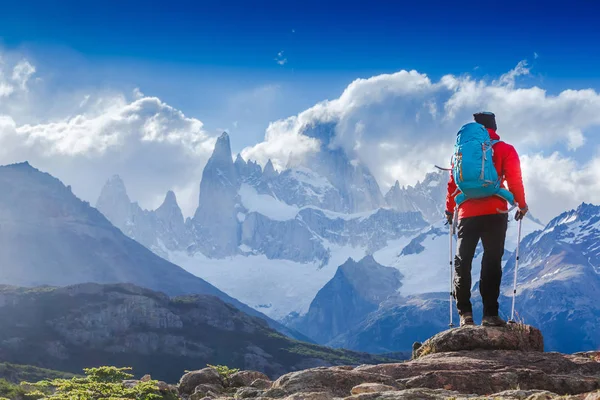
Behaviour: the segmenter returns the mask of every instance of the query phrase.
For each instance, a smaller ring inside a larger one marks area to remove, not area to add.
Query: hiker
[[[483,313],[482,326],[502,326],[507,323],[498,315],[499,307],[498,301],[502,275],[502,263],[508,220],[508,202],[513,199],[518,206],[515,216],[516,221],[521,220],[528,211],[522,179],[519,156],[513,146],[501,141],[496,131],[497,127],[494,113],[489,112],[474,113],[474,119],[477,124],[470,123],[468,128],[483,130],[480,124],[487,129],[492,147],[491,153],[494,166],[501,183],[498,190],[503,193],[486,197],[469,198],[463,194],[454,197],[457,192],[456,180],[461,179],[465,168],[469,166],[462,154],[458,154],[460,166],[460,178],[456,179],[452,172],[447,186],[446,215],[447,222],[453,224],[458,196],[463,196],[459,201],[457,213],[457,225],[458,247],[455,259],[454,295],[460,317],[460,326],[474,325],[471,301],[470,303],[472,280],[471,276],[472,262],[477,244],[481,238],[484,251],[481,269],[480,290],[483,303]],[[486,157],[479,155],[478,163],[481,167]],[[508,192],[504,184],[504,180],[508,185]],[[479,178],[480,166],[476,173]],[[472,162],[472,169],[476,168]]]

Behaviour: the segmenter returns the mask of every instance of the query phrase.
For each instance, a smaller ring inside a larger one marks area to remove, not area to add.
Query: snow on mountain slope
[[[391,242],[384,248],[374,253],[375,259],[383,265],[395,267],[403,274],[403,284],[399,292],[405,296],[423,293],[438,292],[445,292],[449,290],[450,273],[449,268],[449,238],[448,227],[444,223],[438,222],[425,230],[408,242],[404,239],[397,242]],[[518,234],[517,224],[510,215],[505,246],[505,262],[515,252]],[[481,270],[482,248],[480,242],[473,263],[472,271],[474,285],[476,285]],[[538,230],[541,226],[532,220],[524,219],[522,227],[522,239],[530,233]],[[457,250],[457,236],[453,235],[453,256]]]
[[[584,204],[578,208],[560,215],[543,228],[524,236],[521,245],[521,261],[519,268],[516,307],[516,318],[543,330],[546,350],[570,353],[598,348],[600,344],[600,304],[598,295],[600,286],[600,207]],[[396,297],[392,296],[382,303],[378,310],[365,317],[361,323],[330,341],[329,345],[363,351],[380,352],[408,351],[413,340],[424,339],[446,328],[448,321],[448,300],[449,272],[447,268],[439,273],[447,277],[435,284],[437,277],[431,276],[419,283],[425,285],[445,287],[444,293],[422,293],[409,296],[403,285],[412,286],[411,281],[415,283],[414,277],[405,276],[401,290]],[[503,272],[502,290],[500,300],[500,314],[506,318],[510,317],[513,276],[515,265],[515,255],[508,252]],[[436,237],[448,239],[447,234],[439,235],[435,227],[403,248],[403,253],[424,254],[431,250],[429,245]],[[476,282],[473,288],[472,299],[476,321],[481,318],[481,302]],[[524,232],[529,232],[540,224],[528,219],[523,223]],[[516,238],[516,225],[513,221],[508,231]],[[429,273],[417,267],[416,273]],[[377,254],[381,257],[387,255],[383,251]],[[407,271],[398,263],[401,271]]]
[[[38,170],[26,163],[0,166],[0,250],[0,284],[20,286],[38,286],[42,285],[63,286],[89,282],[100,283],[133,283],[140,286],[172,295],[204,294],[214,296],[250,315],[266,319],[270,326],[283,333],[300,339],[305,338],[276,322],[180,267],[158,256],[147,248],[127,236],[96,209],[78,198],[60,180]],[[166,216],[172,215],[168,207],[162,210]]]
[[[407,295],[449,290],[448,239],[446,228],[440,223],[444,202],[446,177],[444,173],[431,173],[415,186],[390,191],[386,197],[389,206],[383,208],[384,202],[376,182],[366,167],[352,161],[339,149],[330,148],[327,144],[332,132],[325,126],[306,128],[316,138],[322,141],[321,150],[305,159],[292,163],[283,171],[277,172],[270,161],[263,169],[254,161],[246,161],[239,155],[233,162],[229,137],[224,133],[217,141],[214,152],[203,173],[198,209],[194,217],[183,224],[173,196],[167,196],[161,215],[171,223],[160,225],[168,228],[171,235],[178,234],[175,240],[168,241],[161,231],[148,235],[155,223],[146,220],[160,216],[158,211],[123,212],[137,207],[129,200],[122,182],[108,182],[106,192],[113,194],[102,199],[102,211],[110,218],[115,218],[125,232],[143,243],[150,249],[275,318],[286,318],[291,314],[304,314],[316,294],[333,276],[337,268],[350,257],[358,260],[370,253],[383,266],[396,268],[403,276],[400,294]],[[507,257],[514,251],[516,230],[510,228],[507,243]],[[474,262],[474,274],[478,274],[481,255]],[[436,223],[431,228],[421,215],[426,215]]]
[[[276,320],[282,319],[293,313],[305,314],[311,302],[318,292],[334,275],[338,267],[349,257],[360,260],[365,254],[365,248],[330,245],[331,255],[327,264],[322,266],[319,262],[305,263],[299,263],[287,260],[272,260],[263,255],[234,256],[224,259],[210,259],[199,253],[192,255],[182,252],[173,252],[168,256],[174,263],[182,267],[191,273],[232,294],[242,301]]]
[[[254,186],[244,183],[242,183],[239,190],[239,194],[242,206],[250,212],[257,212],[274,221],[282,221],[291,220],[295,218],[299,211],[297,206],[290,205],[268,194],[259,194]]]

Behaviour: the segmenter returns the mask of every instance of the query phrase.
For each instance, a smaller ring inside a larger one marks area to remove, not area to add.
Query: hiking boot
[[[474,325],[473,314],[471,313],[465,313],[460,315],[460,327],[466,326],[469,325]]]
[[[508,323],[498,316],[484,316],[482,319],[482,326],[495,326],[497,327],[504,326]]]

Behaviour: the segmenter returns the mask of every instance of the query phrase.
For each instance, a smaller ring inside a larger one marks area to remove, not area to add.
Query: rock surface
[[[546,390],[559,394],[580,394],[600,389],[600,363],[588,357],[555,353],[527,352],[500,350],[482,351],[475,350],[432,354],[406,363],[358,367],[357,371],[361,371],[389,376],[405,384],[407,388],[444,388],[462,393],[483,394],[495,393],[516,388],[527,390]]]
[[[201,370],[192,371],[185,374],[181,379],[179,383],[179,393],[183,395],[190,395],[194,393],[196,388],[200,385],[223,385],[223,381],[221,377],[215,369],[211,368],[205,368]]]
[[[198,390],[211,385],[206,383],[195,389],[196,393],[204,393],[221,398],[244,398],[298,400],[327,400],[348,399],[352,400],[449,399],[484,399],[529,400],[563,399],[578,400],[600,400],[600,358],[597,351],[566,355],[554,352],[546,353],[542,351],[543,338],[538,330],[529,326],[515,325],[504,328],[491,328],[475,327],[453,329],[434,336],[417,349],[417,358],[407,362],[373,365],[320,367],[293,372],[282,376],[273,383],[263,378],[259,378],[250,383],[254,387],[247,387],[252,379],[262,374],[249,371],[238,372],[227,380],[230,386],[245,385],[242,389],[226,388],[219,394]],[[198,382],[208,382],[215,378],[211,372],[205,374],[202,370],[187,374],[181,381],[185,388],[180,387],[180,393],[185,393]]]
[[[335,396],[345,396],[349,395],[353,387],[357,386],[363,383],[380,383],[394,387],[398,384],[389,376],[377,373],[367,371],[321,368],[315,368],[302,371],[290,373],[283,376],[274,382],[273,389],[279,389],[288,394],[303,392],[328,392]]]
[[[246,387],[251,386],[254,381],[259,380],[264,380],[269,381],[269,377],[262,372],[254,371],[241,371],[231,375],[229,378],[229,386],[234,387]]]
[[[259,389],[267,389],[271,388],[272,384],[273,383],[269,380],[265,379],[257,379],[251,383],[250,386],[251,387]]]
[[[520,324],[509,324],[505,327],[497,327],[467,326],[456,329],[447,330],[436,335],[429,339],[414,351],[414,358],[418,358],[430,354],[466,350],[514,350],[543,352],[543,336],[539,330],[531,326]]]
[[[332,397],[330,393],[326,392],[310,392],[308,393],[296,393],[289,396],[284,399],[285,400],[332,400]]]
[[[366,383],[353,387],[350,394],[355,395],[365,393],[377,393],[397,390],[396,388],[382,384],[372,383]]]

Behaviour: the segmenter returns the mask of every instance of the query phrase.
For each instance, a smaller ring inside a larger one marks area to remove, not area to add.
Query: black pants
[[[472,306],[470,301],[472,281],[471,276],[472,262],[478,242],[481,238],[484,251],[482,263],[480,282],[480,291],[483,303],[484,316],[497,316],[499,307],[498,300],[502,275],[502,263],[508,220],[508,214],[495,214],[460,219],[458,226],[458,249],[455,261],[454,295],[456,300],[459,313],[472,312]]]

